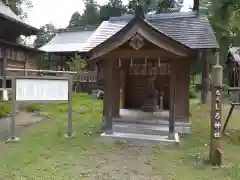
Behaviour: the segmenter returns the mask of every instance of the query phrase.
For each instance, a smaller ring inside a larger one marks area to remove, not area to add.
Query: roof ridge
[[[191,11],[189,12],[171,12],[163,13],[153,14],[149,14],[145,15],[145,19],[149,20],[160,19],[167,19],[184,18],[194,18],[198,17],[198,13],[196,12]],[[110,17],[109,19],[110,23],[112,21],[129,21],[134,18],[134,15],[130,14],[124,14],[124,15],[117,17]],[[201,13],[200,15],[202,15]]]
[[[85,31],[92,31],[97,29],[99,25],[88,25],[86,26],[81,26],[75,27],[71,27],[60,29],[59,28],[58,33],[68,32],[72,32]]]

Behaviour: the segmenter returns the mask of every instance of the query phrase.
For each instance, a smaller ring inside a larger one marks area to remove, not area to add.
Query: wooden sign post
[[[72,76],[66,77],[37,77],[23,76],[21,77],[12,77],[12,112],[11,116],[10,129],[9,138],[6,142],[12,142],[19,141],[19,137],[16,137],[15,129],[16,107],[17,103],[31,104],[34,103],[68,103],[68,129],[66,137],[72,137],[73,133],[72,132]]]
[[[210,141],[211,141],[210,147],[210,151],[209,158],[212,165],[221,165],[222,161],[222,155],[220,150],[221,132],[221,101],[222,81],[222,77],[223,71],[221,66],[217,63],[213,68],[212,75],[212,102],[211,121],[211,137]]]

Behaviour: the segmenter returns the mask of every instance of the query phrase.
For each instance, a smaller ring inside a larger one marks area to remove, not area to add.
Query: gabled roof
[[[166,50],[169,52],[178,56],[186,56],[193,51],[191,48],[173,39],[157,29],[153,26],[147,21],[141,17],[137,16],[131,20],[128,24],[119,31],[113,35],[105,41],[96,46],[89,51],[89,55],[93,58],[99,57],[102,56],[124,44],[124,43],[128,41],[134,36],[137,34],[143,37],[144,39],[158,47]]]
[[[93,27],[89,28],[71,28],[64,30],[59,31],[53,38],[52,40],[43,46],[38,49],[47,52],[74,52],[81,51],[81,47],[82,49],[84,47],[86,42],[91,35],[92,35],[96,28]]]
[[[28,31],[29,33],[27,35],[33,34],[31,35],[37,34],[38,30],[37,28],[30,25],[24,22],[11,10],[9,6],[8,6],[1,0],[0,1],[0,17],[7,20],[11,21],[11,22],[20,24],[24,28],[29,29]],[[27,34],[22,34],[25,35]]]
[[[147,22],[160,31],[166,35],[179,42],[193,49],[215,49],[219,48],[217,41],[211,26],[206,16],[202,14],[195,12],[179,12],[175,13],[166,13],[147,15],[145,17]],[[85,46],[81,51],[85,51],[86,52],[90,50],[105,41],[119,31],[125,27],[134,17],[133,15],[123,15],[125,16],[109,18],[109,21],[104,21],[93,34],[88,40]]]
[[[232,60],[236,61],[240,66],[240,47],[234,46],[235,47],[231,47],[230,46],[229,51],[226,57],[225,63],[227,64],[229,61],[229,57],[228,59],[229,55],[229,54],[233,56],[231,57],[235,58]]]

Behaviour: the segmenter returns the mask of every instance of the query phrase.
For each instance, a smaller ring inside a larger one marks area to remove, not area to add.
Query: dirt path
[[[22,127],[26,127],[32,124],[34,124],[41,121],[45,119],[44,117],[39,116],[35,113],[21,112],[19,112],[16,117],[16,130],[17,134]],[[0,143],[4,141],[8,138],[9,130],[10,126],[11,116],[3,118],[0,119]]]
[[[149,147],[136,145],[132,145],[128,144],[128,147],[123,148],[116,151],[109,152],[95,155],[88,158],[84,163],[80,165],[75,167],[70,173],[75,176],[79,176],[83,179],[90,180],[90,179],[99,180],[158,180],[167,180],[163,176],[163,172],[157,172],[153,168],[152,163],[152,148],[150,145]]]

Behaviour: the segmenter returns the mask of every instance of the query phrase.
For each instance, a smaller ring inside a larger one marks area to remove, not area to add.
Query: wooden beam
[[[144,57],[153,58],[157,58],[161,57],[161,61],[165,59],[165,60],[172,59],[180,59],[183,57],[175,55],[163,49],[151,49],[147,50],[141,49],[141,50],[123,49],[117,49],[108,53],[107,55],[103,56],[103,58],[110,58],[115,57],[113,58],[118,58],[120,57],[124,62],[124,58],[128,59],[131,58],[146,58]],[[193,59],[195,59],[191,57],[197,57],[197,53],[194,53],[189,55],[189,58]]]

